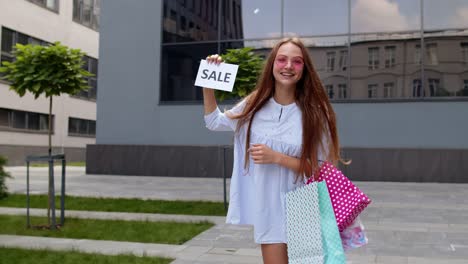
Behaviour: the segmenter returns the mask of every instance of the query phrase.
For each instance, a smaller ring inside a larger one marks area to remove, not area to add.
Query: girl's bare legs
[[[262,244],[261,247],[263,259],[264,264],[288,264],[287,249],[287,245],[283,243],[279,243],[277,244]]]

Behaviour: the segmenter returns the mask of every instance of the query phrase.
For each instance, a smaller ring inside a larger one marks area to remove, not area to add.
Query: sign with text
[[[235,80],[236,75],[238,70],[238,65],[223,63],[218,65],[214,63],[208,64],[206,60],[201,60],[195,83],[196,86],[198,86],[231,92],[232,92]]]

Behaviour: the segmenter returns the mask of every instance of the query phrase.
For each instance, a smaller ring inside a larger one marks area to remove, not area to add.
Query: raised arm
[[[214,90],[209,88],[203,88],[204,109],[205,116],[211,113],[217,109],[218,108],[216,99],[214,94]]]
[[[218,107],[214,93],[214,90],[210,88],[203,88],[204,106],[204,110],[205,116],[204,116],[206,127],[211,130],[216,131],[235,131],[237,123],[237,120],[229,118],[226,114],[221,112]],[[207,62],[219,64],[223,61],[221,57],[216,54],[207,57]],[[242,101],[232,109],[231,108],[230,112],[236,114],[241,112],[244,105]]]
[[[216,110],[218,106],[217,105],[216,99],[214,94],[214,90],[209,88],[203,88],[204,107],[205,115],[209,114]],[[216,55],[211,55],[206,58],[207,63],[214,63],[219,65],[223,60],[222,59],[218,54],[214,54]]]

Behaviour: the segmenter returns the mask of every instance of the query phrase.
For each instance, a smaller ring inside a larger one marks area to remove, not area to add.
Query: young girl
[[[285,207],[285,199],[286,193],[304,184],[304,179],[310,177],[319,167],[318,160],[326,160],[336,163],[339,159],[339,147],[335,115],[326,93],[314,68],[308,51],[298,38],[288,38],[277,43],[270,53],[254,91],[233,108],[223,113],[218,109],[213,89],[203,88],[206,127],[211,130],[220,131],[235,131],[234,144],[234,163],[230,191],[230,199],[227,222],[233,224],[250,224],[254,226],[254,241],[261,245],[263,259],[266,264],[281,264],[288,263],[287,250]],[[217,55],[207,56],[208,63],[221,63],[222,59]]]

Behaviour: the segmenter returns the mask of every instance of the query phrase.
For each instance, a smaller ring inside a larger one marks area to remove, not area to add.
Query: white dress
[[[249,224],[254,226],[254,241],[259,244],[286,243],[285,194],[290,191],[304,184],[301,180],[296,180],[296,173],[288,168],[273,164],[255,164],[251,158],[248,169],[244,169],[245,146],[247,123],[234,135],[234,159],[230,190],[230,196],[229,207],[226,222],[232,224]],[[280,105],[272,97],[256,114],[253,121],[251,131],[251,143],[265,144],[273,150],[294,157],[300,157],[302,144],[302,114],[299,107],[294,103],[287,105]],[[235,131],[238,121],[229,118],[218,109],[204,116],[207,129],[216,131]],[[246,104],[244,100],[229,111],[233,113],[240,113]]]

